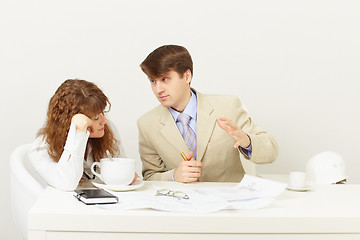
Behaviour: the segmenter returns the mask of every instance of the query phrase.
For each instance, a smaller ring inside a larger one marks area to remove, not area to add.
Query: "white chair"
[[[28,212],[34,203],[37,198],[38,198],[45,188],[44,181],[40,177],[35,171],[28,158],[28,154],[31,146],[31,144],[25,144],[17,147],[12,153],[10,158],[11,180],[10,178],[11,203],[13,215],[15,222],[20,233],[23,239],[27,239],[27,218]]]

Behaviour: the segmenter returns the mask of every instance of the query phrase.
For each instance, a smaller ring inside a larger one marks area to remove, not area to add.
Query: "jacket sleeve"
[[[84,156],[89,136],[89,132],[85,133],[76,129],[75,123],[71,123],[64,150],[58,162],[51,159],[47,151],[48,145],[42,137],[38,137],[33,143],[32,147],[29,153],[29,159],[35,169],[47,184],[61,190],[70,191],[74,190],[77,186],[83,174],[83,166]]]
[[[152,127],[147,125],[149,121],[139,119],[137,123],[139,132],[139,151],[141,160],[143,165],[142,172],[144,180],[159,181],[172,181],[172,176],[174,169],[167,170],[165,165],[160,156],[151,143],[151,139],[149,139],[149,134],[146,134],[146,130]]]
[[[244,152],[240,150],[243,156],[254,163],[259,164],[270,163],[276,160],[279,150],[278,145],[276,141],[273,136],[259,128],[258,126],[254,124],[252,120],[244,109],[239,99],[234,102],[234,109],[235,117],[234,121],[244,132],[248,134],[251,140],[252,152],[250,156],[249,156]]]

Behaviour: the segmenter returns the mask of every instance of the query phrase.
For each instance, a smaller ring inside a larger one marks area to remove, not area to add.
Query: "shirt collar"
[[[196,120],[197,118],[197,98],[196,93],[191,90],[191,96],[190,100],[184,110],[183,113],[189,116],[193,119]],[[181,113],[177,111],[170,107],[168,108],[171,114],[175,121],[177,121],[177,119],[180,114]]]

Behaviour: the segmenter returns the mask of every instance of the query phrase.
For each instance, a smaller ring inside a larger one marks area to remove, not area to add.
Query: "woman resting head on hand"
[[[83,80],[74,79],[76,80],[69,79],[62,83],[50,100],[47,115],[47,119],[43,128],[39,131],[38,135],[44,136],[49,146],[48,153],[54,161],[58,162],[63,151],[69,130],[71,122],[75,122],[76,129],[85,132],[89,130],[90,134],[88,143],[93,148],[94,160],[99,161],[99,159],[105,156],[105,151],[109,150],[111,154],[118,154],[119,149],[118,146],[119,142],[115,139],[112,132],[107,125],[108,119],[103,115],[110,110],[111,105],[108,99],[105,95],[94,83]]]
[[[76,188],[83,175],[91,179],[93,178],[90,167],[92,163],[106,157],[107,149],[115,157],[126,157],[124,153],[123,148],[119,140],[115,138],[113,130],[108,125],[108,120],[105,114],[112,107],[106,95],[93,83],[84,80],[70,79],[62,83],[50,100],[45,124],[38,133],[38,137],[34,142],[29,155],[31,161],[35,168],[46,183],[54,187],[65,190],[72,190]]]

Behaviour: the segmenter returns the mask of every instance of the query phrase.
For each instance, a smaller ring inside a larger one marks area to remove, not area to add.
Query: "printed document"
[[[188,198],[175,197],[171,195],[157,195],[158,190],[162,190],[162,187],[154,186],[154,191],[146,192],[110,192],[119,197],[119,203],[110,205],[101,206],[101,208],[112,209],[122,209],[126,210],[131,209],[149,208],[163,211],[176,212],[214,212],[225,209],[257,209],[266,207],[274,201],[285,189],[287,184],[257,177],[246,174],[241,182],[233,187],[217,187],[195,188],[179,188],[171,189],[172,193],[176,192],[186,195]]]

